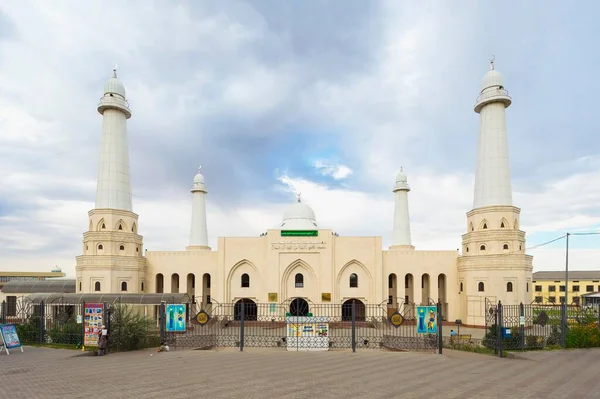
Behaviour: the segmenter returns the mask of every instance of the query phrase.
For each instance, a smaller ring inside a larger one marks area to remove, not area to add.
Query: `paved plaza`
[[[443,355],[381,351],[341,352],[288,352],[274,349],[262,350],[251,348],[242,353],[232,349],[208,351],[174,351],[166,353],[147,351],[113,354],[104,357],[76,356],[79,351],[26,347],[24,352],[0,353],[0,398],[152,398],[169,399],[198,397],[215,399],[226,398],[370,398],[567,398],[597,398],[600,387],[597,368],[600,363],[600,350],[579,350],[528,353],[521,359],[500,359],[492,356],[450,351]]]

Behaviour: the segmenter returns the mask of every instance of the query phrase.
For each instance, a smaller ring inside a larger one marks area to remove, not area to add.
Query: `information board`
[[[84,310],[84,346],[98,346],[98,337],[101,327],[104,323],[104,305],[101,303],[85,303]]]
[[[186,332],[186,304],[174,304],[172,305],[166,305],[166,331],[171,332]]]
[[[0,324],[0,335],[4,344],[4,348],[9,355],[9,350],[15,348],[20,348],[22,353],[23,351],[22,344],[21,344],[16,328],[14,324]]]

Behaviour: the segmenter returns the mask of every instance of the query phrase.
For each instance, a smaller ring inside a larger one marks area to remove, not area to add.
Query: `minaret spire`
[[[208,192],[204,181],[204,177],[201,173],[201,166],[199,166],[193,181],[193,186],[191,190],[192,196],[192,215],[189,246],[186,248],[189,250],[209,249],[208,244],[206,209],[205,196]]]
[[[411,242],[410,220],[409,216],[408,195],[410,188],[407,182],[407,176],[403,171],[402,166],[396,178],[396,183],[393,191],[395,194],[395,199],[394,220],[391,249],[402,248],[407,248],[414,249]]]
[[[481,91],[476,101],[474,111],[480,115],[477,162],[473,209],[492,206],[512,205],[512,195],[508,151],[508,144],[506,124],[506,108],[510,106],[512,101],[508,93],[504,88],[503,77],[494,67],[494,56],[490,61],[490,69],[484,77]]]
[[[127,103],[125,89],[121,82],[116,77],[116,66],[113,72],[113,77],[109,79],[104,88],[104,95],[101,99],[97,109],[103,117],[101,147],[98,171],[97,187],[95,209],[114,209],[132,211],[132,194],[130,178],[127,125],[126,120],[132,116]]]

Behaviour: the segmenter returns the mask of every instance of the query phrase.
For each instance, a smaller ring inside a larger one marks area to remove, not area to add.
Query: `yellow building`
[[[534,297],[535,302],[546,304],[557,304],[565,302],[565,271],[541,271],[533,273]],[[581,304],[583,295],[600,291],[600,270],[592,271],[569,271],[569,278],[567,294],[567,303],[577,305]]]

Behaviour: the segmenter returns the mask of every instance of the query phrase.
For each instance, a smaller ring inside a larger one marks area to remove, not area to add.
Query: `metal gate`
[[[331,350],[384,349],[404,351],[441,351],[441,317],[439,304],[431,304],[428,309],[436,309],[437,313],[436,327],[434,332],[426,333],[418,333],[419,318],[416,310],[423,309],[412,303],[402,304],[398,307],[392,307],[385,303],[377,304],[365,304],[361,301],[351,299],[340,305],[330,304],[314,304],[304,298],[292,298],[280,303],[257,303],[249,299],[241,299],[234,303],[212,303],[204,305],[200,303],[186,303],[187,324],[184,331],[162,331],[163,341],[174,349],[207,349],[217,347],[237,347],[242,350],[246,347],[263,347],[280,348],[284,350]],[[160,311],[163,326],[165,318],[165,304]]]

